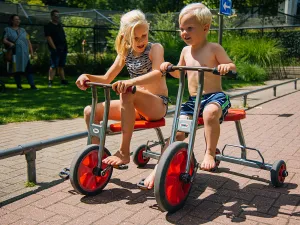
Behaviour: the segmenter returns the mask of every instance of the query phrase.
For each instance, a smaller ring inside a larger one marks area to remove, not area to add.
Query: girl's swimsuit
[[[151,49],[152,45],[152,43],[148,43],[143,53],[139,56],[134,56],[132,51],[130,51],[125,60],[126,66],[131,78],[133,78],[141,76],[146,74],[152,71],[152,62],[149,57],[149,53]],[[166,105],[166,114],[168,110],[168,104],[169,100],[167,96],[158,95],[159,97],[163,99],[163,104]],[[143,116],[139,114],[142,120],[146,120]]]

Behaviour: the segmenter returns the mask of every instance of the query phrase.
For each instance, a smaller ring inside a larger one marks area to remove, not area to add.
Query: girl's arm
[[[157,44],[153,44],[151,49],[149,53],[149,57],[152,62],[152,71],[142,76],[140,76],[129,80],[132,82],[132,85],[146,85],[152,83],[154,83],[162,78],[162,73],[160,70],[160,66],[164,61],[164,50],[161,44],[155,43]]]
[[[185,64],[184,55],[185,49],[184,47],[181,53],[179,61],[177,65],[178,66],[183,66],[187,65]],[[164,62],[160,67],[161,71],[165,72],[166,71],[168,66],[173,64],[169,63],[171,62]],[[171,74],[173,77],[178,78],[180,77],[180,71],[178,70],[171,72],[168,73]]]
[[[84,90],[87,88],[83,85],[86,80],[90,80],[92,82],[102,83],[107,84],[111,83],[114,79],[121,71],[123,68],[125,64],[124,58],[123,60],[122,57],[118,55],[112,65],[106,73],[105,75],[99,75],[83,74],[77,79],[76,84],[80,89]]]

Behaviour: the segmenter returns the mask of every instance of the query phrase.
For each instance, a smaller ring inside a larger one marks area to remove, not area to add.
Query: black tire
[[[0,81],[0,93],[4,93],[6,89],[4,82]]]
[[[159,162],[156,173],[155,177],[154,188],[154,192],[156,200],[158,204],[161,209],[170,212],[174,212],[182,208],[187,198],[192,187],[192,183],[185,183],[179,179],[180,174],[186,171],[185,170],[188,150],[188,144],[184,142],[175,142],[170,145],[162,155]],[[194,169],[196,162],[194,155],[192,153],[191,167],[189,172],[191,176],[195,173]],[[176,169],[177,171],[173,170]]]
[[[274,187],[279,187],[283,186],[285,178],[288,174],[286,168],[286,163],[282,160],[278,160],[273,163],[272,168],[270,172],[271,178],[271,182]]]
[[[107,170],[104,177],[94,175],[92,171],[97,166],[99,146],[92,144],[94,145],[89,145],[82,151],[77,154],[73,159],[70,169],[70,180],[73,187],[78,193],[85,195],[96,195],[100,193],[105,187],[109,181],[113,172],[113,168]],[[104,154],[102,159],[106,158],[106,157],[111,155],[109,151],[104,147]],[[108,166],[106,164],[102,164],[102,170]]]
[[[143,158],[143,152],[146,151],[150,151],[150,148],[146,145],[144,144],[140,146],[133,152],[132,158],[133,156],[133,161],[137,166],[142,167],[143,167],[149,162],[150,158],[151,157]]]

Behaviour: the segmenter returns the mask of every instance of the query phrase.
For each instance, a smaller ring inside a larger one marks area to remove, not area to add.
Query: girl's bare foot
[[[204,158],[201,164],[201,167],[199,167],[203,170],[209,171],[214,168],[215,168],[216,164],[215,163],[215,154],[212,154],[208,151],[206,151]]]
[[[120,165],[127,164],[130,162],[130,156],[129,154],[127,155],[124,154],[119,151],[118,151],[112,156],[110,156],[102,160],[103,163],[114,166]]]

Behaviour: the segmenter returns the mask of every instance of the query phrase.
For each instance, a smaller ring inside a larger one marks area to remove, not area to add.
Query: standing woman
[[[25,73],[26,79],[27,77],[28,82],[33,90],[37,90],[37,89],[34,83],[31,65],[30,63],[29,52],[33,58],[33,53],[32,46],[27,33],[24,28],[19,27],[20,23],[20,19],[18,15],[14,14],[9,17],[9,27],[4,28],[3,42],[8,49],[12,49],[12,53],[14,56],[16,65],[11,67],[11,71],[14,75],[15,80],[18,90],[22,90],[21,81],[21,74]]]

